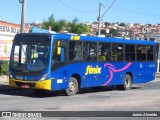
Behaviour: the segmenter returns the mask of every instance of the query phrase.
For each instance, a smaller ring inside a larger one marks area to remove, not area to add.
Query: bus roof
[[[94,37],[96,36],[81,36],[75,35],[63,34],[59,34],[43,33],[21,33],[16,35],[32,35],[47,36],[53,36],[55,40],[56,39],[71,40],[84,41],[95,42],[93,41],[98,42],[115,43],[119,43],[134,44],[144,44],[155,45],[156,43],[156,42],[144,40],[136,40],[132,39],[128,40],[129,39],[112,38]]]

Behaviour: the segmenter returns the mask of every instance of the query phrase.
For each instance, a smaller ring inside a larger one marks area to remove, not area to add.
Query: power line
[[[106,11],[102,16],[103,17],[108,11],[116,1],[117,0],[114,0],[110,5]]]
[[[69,6],[60,0],[57,0],[57,1],[66,7],[72,10],[79,12],[86,13],[91,13],[99,11],[98,10],[92,11],[87,11],[89,12],[85,11],[78,10]]]
[[[21,0],[18,1],[21,3],[23,3],[23,1]]]
[[[150,15],[154,16],[158,16],[159,18],[160,15],[158,14],[146,13],[147,12],[134,11],[124,9],[116,8],[111,8],[114,9],[119,10],[132,13],[141,14]]]

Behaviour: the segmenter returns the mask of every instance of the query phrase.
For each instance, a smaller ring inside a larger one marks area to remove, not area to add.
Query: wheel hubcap
[[[125,84],[127,88],[130,87],[130,81],[131,80],[127,79],[125,80]]]
[[[69,84],[69,89],[71,92],[75,91],[75,87],[76,89],[75,85],[76,86],[74,82],[71,81]]]

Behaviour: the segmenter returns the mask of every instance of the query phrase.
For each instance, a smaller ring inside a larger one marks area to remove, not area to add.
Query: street
[[[39,95],[35,94],[32,90],[16,89],[10,88],[6,89],[2,89],[2,88],[8,86],[6,85],[1,85],[0,88],[0,111],[159,111],[160,109],[160,80],[158,77],[157,79],[153,81],[148,83],[142,84],[133,85],[132,90],[126,91],[124,91],[116,90],[114,86],[108,87],[107,87],[101,91],[96,91],[89,89],[82,89],[80,94],[78,94],[74,96],[66,96],[61,92],[48,92],[43,95]]]

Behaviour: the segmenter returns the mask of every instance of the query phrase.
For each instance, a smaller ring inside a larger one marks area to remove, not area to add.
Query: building
[[[160,34],[157,33],[155,34],[150,33],[152,34],[148,34],[147,37],[148,40],[155,41],[158,43],[159,43],[159,50],[160,48]],[[159,73],[160,71],[160,49],[158,52],[158,59],[157,64],[158,62],[157,69],[157,73]]]

